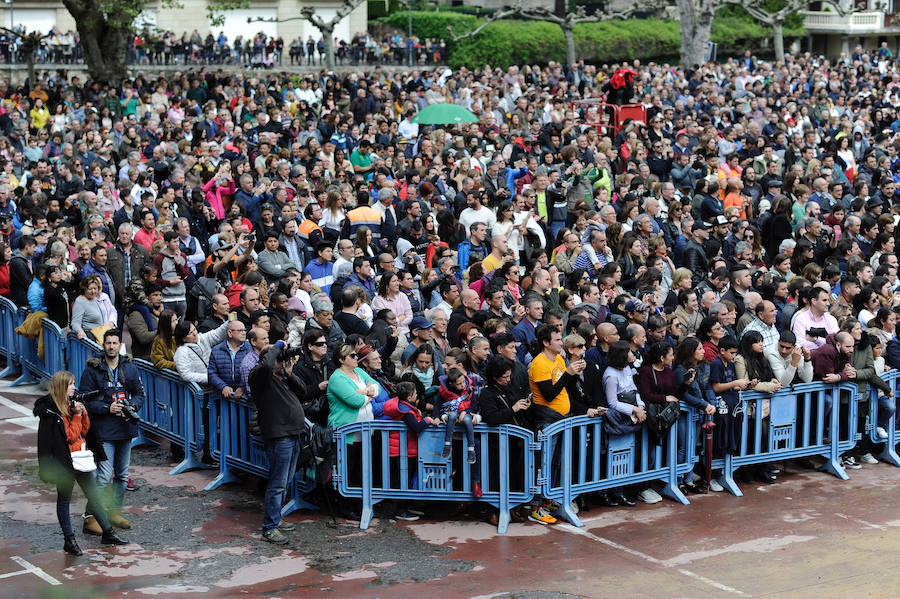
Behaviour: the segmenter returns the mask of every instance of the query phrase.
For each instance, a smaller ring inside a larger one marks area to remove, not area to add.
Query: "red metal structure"
[[[579,100],[571,102],[571,109],[577,113],[585,124],[596,128],[600,135],[607,135],[614,138],[622,129],[624,122],[629,119],[646,123],[646,108],[641,104],[633,104],[619,105],[607,103],[603,98]],[[592,108],[596,108],[596,117],[590,120],[586,117]]]

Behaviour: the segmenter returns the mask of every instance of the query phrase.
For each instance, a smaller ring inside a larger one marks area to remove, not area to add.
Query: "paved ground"
[[[0,575],[3,597],[363,597],[616,597],[896,597],[900,592],[900,511],[896,497],[900,489],[900,469],[881,464],[851,472],[852,480],[843,482],[824,474],[790,469],[775,486],[745,485],[743,499],[721,494],[693,497],[693,504],[684,508],[667,500],[654,506],[610,509],[596,508],[582,514],[586,528],[514,523],[504,537],[488,524],[475,519],[451,520],[438,512],[419,522],[404,523],[376,520],[368,531],[360,531],[355,522],[332,521],[319,513],[297,512],[288,519],[299,524],[290,545],[279,549],[259,541],[260,496],[253,481],[208,492],[199,491],[214,475],[207,470],[168,477],[168,452],[159,448],[135,450],[133,476],[141,488],[127,495],[131,545],[114,549],[102,548],[94,537],[79,537],[86,556],[72,559],[61,551],[62,540],[55,517],[55,493],[36,479],[36,423],[29,416],[37,388],[8,389],[8,382],[0,381]],[[76,495],[73,514],[83,507],[83,499]]]

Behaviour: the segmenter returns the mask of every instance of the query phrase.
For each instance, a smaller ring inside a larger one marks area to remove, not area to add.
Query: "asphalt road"
[[[101,547],[97,538],[78,535],[86,556],[75,558],[65,555],[55,515],[55,491],[37,480],[35,422],[28,417],[36,389],[10,389],[0,381],[0,585],[3,597],[393,597],[638,597],[892,597],[900,594],[900,510],[895,499],[900,488],[900,469],[881,464],[850,472],[852,480],[844,482],[825,474],[789,468],[776,485],[747,485],[743,499],[724,494],[692,496],[692,505],[684,507],[670,501],[633,508],[594,508],[580,515],[587,526],[513,524],[505,536],[475,516],[448,516],[453,506],[433,505],[419,522],[396,522],[377,518],[366,532],[350,521],[333,522],[326,514],[299,511],[288,518],[299,526],[286,547],[276,547],[260,541],[261,495],[252,476],[242,485],[227,485],[211,492],[197,491],[213,479],[214,471],[197,471],[169,477],[170,457],[166,448],[140,448],[133,453],[133,476],[140,488],[127,494],[127,513],[135,528],[123,533],[133,544],[113,549]],[[76,493],[72,513],[81,511],[85,501]]]

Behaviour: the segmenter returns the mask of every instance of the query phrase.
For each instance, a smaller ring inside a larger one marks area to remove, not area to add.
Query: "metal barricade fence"
[[[685,474],[693,465],[693,450],[686,445],[687,456],[680,465],[677,458],[677,423],[671,427],[662,446],[652,440],[648,429],[645,425],[637,432],[619,436],[609,436],[604,427],[604,417],[579,416],[558,421],[544,428],[538,435],[542,456],[542,465],[538,480],[542,495],[561,504],[562,515],[575,526],[584,526],[571,508],[571,502],[581,494],[657,480],[665,483],[662,493],[683,504],[690,503],[678,487],[678,474]],[[684,411],[681,417],[687,419],[693,417]]]
[[[191,469],[207,467],[196,456],[202,449],[202,407],[203,391],[196,383],[184,381],[176,372],[157,368],[147,361],[138,359],[134,361],[143,383],[146,400],[140,411],[139,436],[133,440],[132,447],[156,443],[146,437],[145,432],[167,439],[183,448],[184,456],[183,461],[170,471],[171,476]]]
[[[66,370],[66,333],[53,321],[45,317],[42,321],[42,325],[44,340],[43,344],[44,350],[44,369],[43,376],[48,379],[52,377],[55,373]]]
[[[338,451],[333,476],[334,483],[343,496],[362,499],[361,529],[367,529],[373,516],[373,506],[382,500],[479,501],[488,503],[499,509],[498,532],[504,533],[510,521],[509,509],[531,501],[537,489],[534,485],[534,454],[539,448],[531,431],[511,425],[492,427],[481,425],[475,426],[476,464],[466,464],[467,441],[455,445],[449,458],[442,458],[445,427],[430,427],[418,435],[416,456],[409,456],[408,435],[414,434],[401,422],[375,420],[346,424],[333,433]],[[480,481],[483,494],[479,500],[473,496],[474,481]]]
[[[96,343],[86,336],[82,339],[78,339],[77,335],[73,332],[69,332],[67,340],[66,353],[68,370],[74,374],[76,386],[80,384],[80,379],[85,368],[87,360],[93,357],[98,357],[102,356],[102,348]]]
[[[0,374],[0,378],[4,378],[18,373],[20,365],[16,341],[17,336],[15,332],[17,308],[13,302],[7,298],[0,296],[0,355],[6,357],[6,366]]]
[[[219,460],[220,474],[204,488],[208,491],[213,490],[224,484],[239,481],[238,472],[243,472],[267,479],[269,472],[269,463],[263,439],[250,433],[250,422],[254,409],[253,404],[247,400],[232,398],[227,399],[216,393],[216,401],[210,396],[210,421],[211,453],[214,438],[217,449],[214,457]],[[316,510],[317,507],[305,501],[302,496],[315,489],[315,482],[302,470],[298,470],[291,478],[291,500],[282,507],[282,516],[297,510],[304,509]],[[216,436],[212,434],[215,424],[214,414],[218,414],[220,431]]]
[[[43,365],[38,354],[37,346],[38,342],[37,338],[31,339],[19,334],[15,333],[15,343],[21,366],[21,371],[20,375],[10,386],[16,386],[38,382],[38,373],[43,369]],[[28,310],[24,307],[19,307],[16,314],[15,323],[16,328],[23,324],[28,315]]]
[[[881,461],[889,463],[895,466],[900,466],[900,458],[896,450],[897,445],[900,434],[896,413],[891,414],[884,429],[887,435],[886,439],[879,437],[877,432],[878,422],[879,397],[883,394],[880,390],[869,384],[868,396],[869,410],[869,417],[867,421],[867,430],[870,442],[876,445],[884,445],[883,449],[875,456]],[[886,381],[892,390],[895,406],[900,385],[900,370],[892,369],[880,375],[882,379]]]
[[[714,461],[714,468],[720,468],[722,472],[720,483],[734,495],[743,496],[734,479],[734,472],[741,466],[774,462],[788,459],[821,455],[827,460],[822,469],[844,480],[849,478],[840,462],[840,455],[854,446],[860,436],[857,432],[857,387],[853,382],[833,385],[816,382],[797,384],[772,394],[753,392],[740,392],[742,412],[739,416],[740,437],[738,453],[726,454],[723,459]],[[765,415],[764,401],[769,401],[769,414]],[[843,410],[848,414],[843,424],[840,416]],[[844,398],[848,407],[844,410]]]

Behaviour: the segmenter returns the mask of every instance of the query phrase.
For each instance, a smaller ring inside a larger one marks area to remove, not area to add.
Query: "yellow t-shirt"
[[[529,367],[529,379],[534,403],[548,407],[563,415],[567,415],[570,411],[570,402],[568,394],[565,388],[551,401],[543,397],[536,383],[549,380],[554,384],[562,377],[566,370],[565,360],[558,354],[553,362],[541,352],[532,361]]]
[[[495,257],[493,253],[489,253],[487,257],[482,260],[482,266],[485,273],[491,272],[500,266],[501,261]]]

